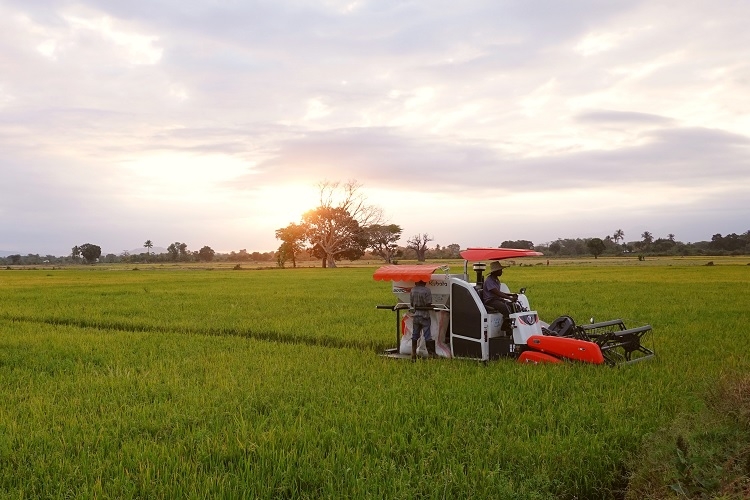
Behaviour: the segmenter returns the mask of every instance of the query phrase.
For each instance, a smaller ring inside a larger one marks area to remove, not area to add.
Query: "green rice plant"
[[[389,284],[372,281],[373,268],[272,270],[245,272],[192,270],[148,271],[73,270],[0,271],[0,497],[81,497],[358,498],[367,497],[620,498],[626,491],[631,458],[675,419],[701,411],[705,394],[725,373],[747,373],[749,362],[745,353],[749,267],[536,266],[511,268],[504,277],[513,290],[526,285],[533,305],[547,321],[566,313],[579,320],[621,317],[629,324],[651,323],[658,356],[654,361],[616,369],[585,365],[529,366],[503,361],[487,364],[444,360],[411,364],[378,357],[372,352],[393,344],[393,313],[375,309],[375,305],[393,303]]]
[[[177,331],[219,335],[233,335],[335,346],[354,346],[372,349],[379,348],[390,338],[384,326],[389,320],[374,307],[379,301],[388,300],[389,291],[372,286],[371,269],[346,269],[332,277],[322,274],[320,269],[298,269],[251,272],[207,271],[149,272],[66,270],[5,273],[0,298],[7,303],[0,313],[3,318],[85,327],[110,328],[134,331]]]
[[[567,366],[552,373],[506,362],[485,366],[469,362],[399,363],[356,350],[174,333],[121,332],[22,322],[3,323],[0,370],[3,382],[0,485],[6,494],[48,497],[68,496],[149,497],[201,496],[236,497],[338,497],[381,496],[403,498],[422,496],[483,497],[501,494],[513,498],[539,498],[596,492],[606,496],[618,476],[624,448],[662,417],[639,397],[636,405],[608,387],[616,383],[621,390],[632,389],[625,371],[609,371],[615,381],[597,377],[597,367]],[[644,418],[634,424],[625,417],[633,412]]]

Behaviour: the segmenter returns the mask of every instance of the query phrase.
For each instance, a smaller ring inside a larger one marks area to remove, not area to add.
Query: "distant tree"
[[[14,254],[7,257],[10,259],[11,263],[15,265],[19,263],[21,259],[21,255],[19,254]]]
[[[205,262],[209,262],[213,260],[215,255],[215,251],[208,246],[204,246],[199,250],[198,255],[198,259]]]
[[[503,241],[500,247],[505,248],[526,249],[533,250],[534,246],[532,242],[527,240],[509,240],[507,241]]]
[[[81,250],[79,246],[73,246],[71,252],[71,257],[73,261],[75,261],[79,258],[81,254]]]
[[[460,254],[461,248],[459,244],[452,243],[454,244],[450,244],[446,247],[448,251],[447,259],[448,258],[456,258],[460,257]]]
[[[675,235],[673,233],[669,233],[667,239],[672,242],[675,242]]]
[[[179,242],[175,242],[170,244],[167,251],[172,261],[183,260],[187,258],[188,253],[187,248],[187,244]]]
[[[613,239],[615,243],[617,243],[624,240],[624,236],[625,234],[622,229],[617,229],[613,234],[612,239]]]
[[[100,246],[88,243],[85,243],[79,247],[80,253],[87,263],[92,263],[96,262],[101,255],[101,250]]]
[[[675,245],[676,245],[675,241],[670,239],[658,238],[652,244],[650,248],[651,252],[661,253],[665,253],[670,252]]]
[[[398,256],[399,252],[397,243],[401,236],[402,229],[399,225],[393,224],[384,225],[380,224],[374,224],[367,229],[368,243],[368,248],[372,249],[373,253],[383,259],[387,263],[391,263],[394,258]]]
[[[303,241],[309,244],[308,251],[312,257],[321,259],[323,267],[336,267],[336,261],[342,259],[358,259],[364,254],[370,242],[369,228],[383,223],[382,209],[374,205],[370,205],[361,190],[361,184],[354,180],[345,183],[326,181],[318,183],[319,195],[319,203],[317,207],[304,213],[300,224],[291,224],[285,228],[276,229],[276,238],[282,240],[282,244],[274,256],[282,266],[286,259],[292,258],[296,267],[296,257]]]
[[[644,231],[641,236],[644,246],[648,247],[654,240],[653,234],[648,231]]]
[[[251,260],[251,256],[246,249],[242,249],[238,251],[240,252],[231,251],[228,256],[228,260],[233,261],[238,261],[242,262]]]
[[[424,262],[427,248],[427,243],[435,239],[426,233],[421,233],[411,237],[407,241],[407,248],[413,249],[416,253],[417,259],[420,262]]]
[[[291,259],[294,267],[296,268],[296,257],[303,249],[306,230],[305,226],[300,224],[290,223],[287,227],[276,229],[276,238],[282,241],[278,251],[285,258],[280,263],[280,267],[284,267],[286,260]]]
[[[360,189],[362,185],[351,179],[346,183],[324,181],[319,184],[319,206],[303,214],[303,224],[305,228],[305,238],[311,244],[310,253],[322,259],[323,267],[336,267],[335,261],[342,258],[357,258],[363,254],[367,246],[366,229],[372,225],[382,223],[382,210],[378,207],[367,204],[366,198]]]
[[[151,254],[150,253],[150,249],[153,248],[153,244],[151,240],[149,239],[148,241],[147,239],[143,246],[147,249],[147,255]]]
[[[587,241],[587,247],[594,256],[596,260],[599,255],[603,253],[606,247],[604,241],[599,238],[592,238]]]
[[[24,259],[24,263],[28,265],[42,264],[43,263],[43,259],[37,254],[27,254]]]
[[[747,249],[750,244],[750,238],[747,234],[739,235],[735,233],[732,233],[722,237],[722,235],[717,233],[711,238],[710,248],[717,250],[736,253],[740,252],[743,248]]]
[[[581,239],[559,239],[549,245],[550,250],[556,255],[575,256],[584,255],[588,253],[585,240]]]
[[[295,259],[295,252],[292,247],[290,243],[283,240],[276,253],[277,266],[281,268],[285,268],[285,263],[290,259]],[[296,267],[296,259],[294,262],[294,267]]]
[[[251,259],[251,257],[248,253],[246,249],[240,249],[238,253],[236,255],[236,260],[243,261],[247,261]]]
[[[362,243],[363,230],[355,218],[346,210],[340,207],[321,207],[307,212],[303,216],[306,239],[313,244],[311,251],[316,257],[321,258],[323,267],[336,267],[335,261],[350,255],[351,249],[363,251]]]

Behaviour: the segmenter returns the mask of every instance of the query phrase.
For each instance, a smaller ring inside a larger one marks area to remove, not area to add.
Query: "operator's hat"
[[[511,266],[504,266],[498,261],[494,261],[490,263],[490,274],[494,273],[495,272],[496,272]]]
[[[420,284],[424,285],[427,283],[423,280],[421,279],[417,281],[416,284]]]

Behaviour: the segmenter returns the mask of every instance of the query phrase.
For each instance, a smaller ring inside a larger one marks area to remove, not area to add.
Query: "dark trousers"
[[[494,309],[503,314],[503,316],[508,317],[513,311],[509,302],[502,299],[498,297],[494,297],[486,302],[484,306]]]

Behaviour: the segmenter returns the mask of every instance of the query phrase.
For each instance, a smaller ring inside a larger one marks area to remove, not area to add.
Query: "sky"
[[[388,222],[402,226],[402,245],[411,236],[427,233],[435,245],[498,246],[505,240],[528,240],[540,244],[562,238],[604,238],[621,228],[627,241],[640,240],[643,231],[689,243],[750,229],[750,2],[743,0],[410,0],[127,0],[0,0],[0,252],[69,255],[73,246],[91,243],[114,255],[140,248],[150,239],[157,248],[184,241],[192,251],[207,245],[218,252],[276,250],[275,232],[317,206],[320,182],[357,180],[369,203],[381,207]]]

